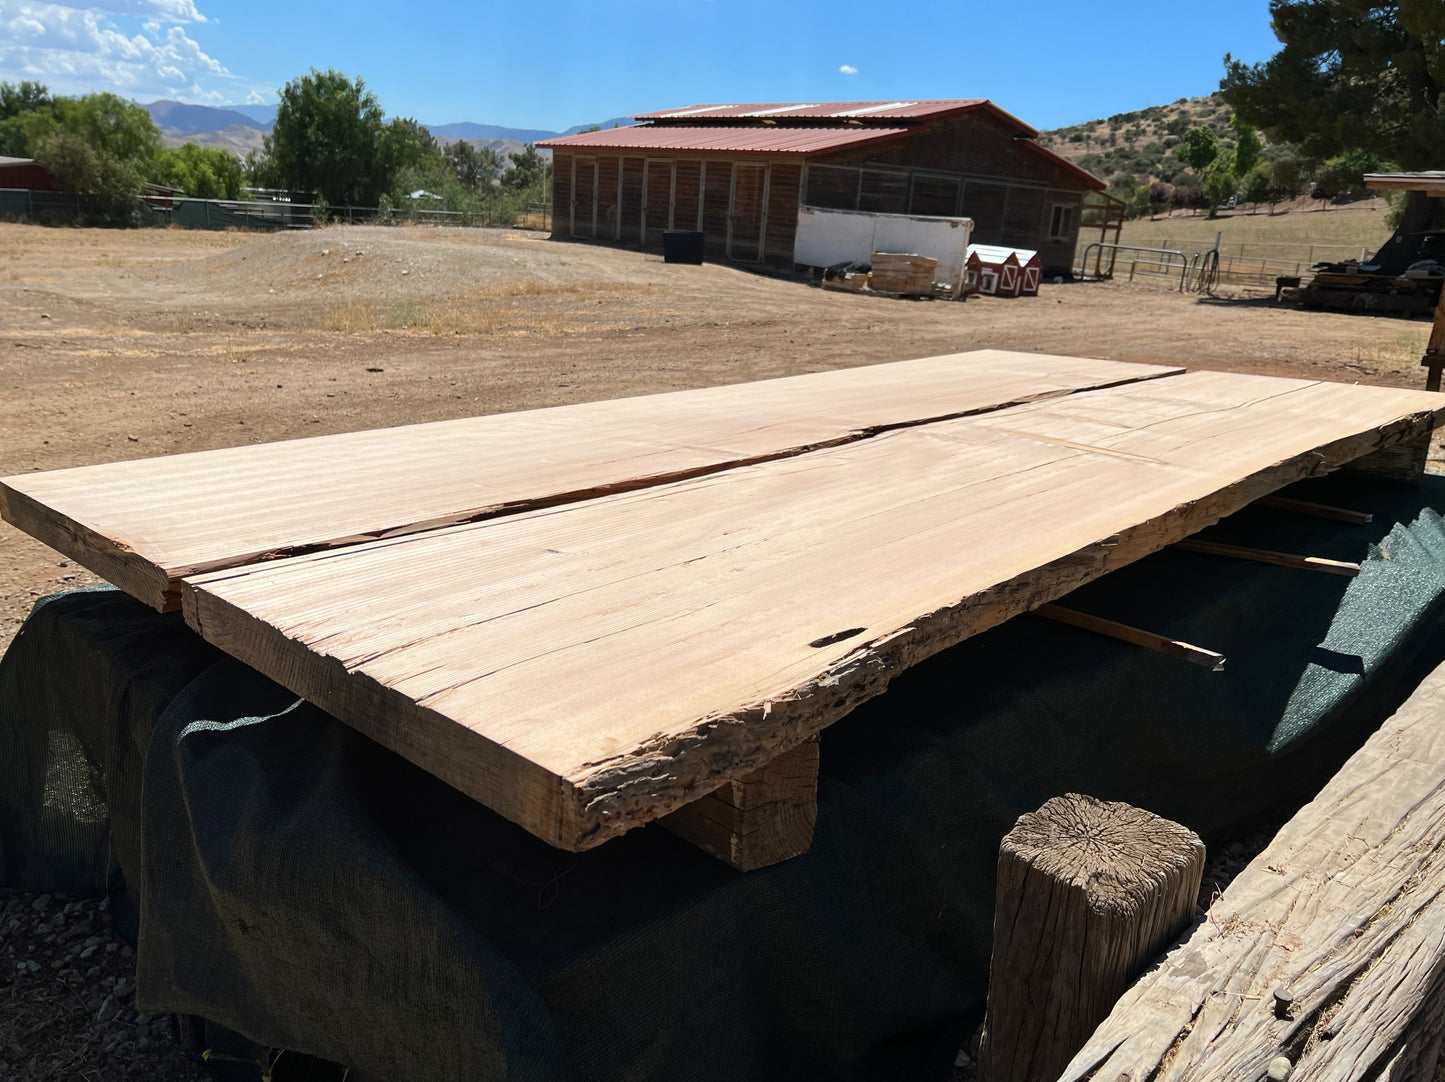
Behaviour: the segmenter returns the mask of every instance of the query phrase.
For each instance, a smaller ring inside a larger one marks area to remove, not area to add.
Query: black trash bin
[[[664,262],[671,263],[702,264],[704,251],[704,234],[700,231],[678,230],[663,230],[663,244]]]

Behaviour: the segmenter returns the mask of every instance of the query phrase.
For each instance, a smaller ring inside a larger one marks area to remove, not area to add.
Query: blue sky
[[[314,65],[364,77],[390,115],[411,115],[433,125],[464,120],[552,130],[642,111],[700,102],[805,101],[987,97],[1039,128],[1051,128],[1216,90],[1225,52],[1257,62],[1278,48],[1268,26],[1268,0],[1228,0],[1182,9],[1130,0],[1002,0],[925,4],[864,0],[794,3],[783,0],[620,0],[588,2],[383,4],[365,0],[327,6],[252,0],[107,0],[84,7],[30,0],[0,0],[0,80],[37,79],[61,94],[108,89],[143,102],[165,97],[203,104],[273,103],[277,86]]]

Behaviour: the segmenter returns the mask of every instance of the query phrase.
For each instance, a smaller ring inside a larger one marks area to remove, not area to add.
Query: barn
[[[554,138],[536,144],[553,151],[553,236],[660,249],[664,229],[701,230],[708,258],[792,268],[799,207],[971,218],[976,242],[1037,250],[1044,268],[1069,269],[1088,200],[1092,226],[1114,227],[1123,205],[1103,194],[1106,183],[1037,143],[1037,131],[985,99],[919,101],[697,105],[637,115],[638,125]]]
[[[20,157],[0,156],[0,189],[21,189],[37,191],[57,191],[57,186],[54,175],[45,167],[38,164],[33,159]]]

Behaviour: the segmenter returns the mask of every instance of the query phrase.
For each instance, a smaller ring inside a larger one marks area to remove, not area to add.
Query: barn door
[[[670,228],[673,175],[673,162],[665,160],[649,160],[646,164],[644,209],[643,248],[656,251],[662,247],[664,230]]]
[[[574,158],[574,169],[571,236],[582,239],[593,239],[596,233],[597,160],[593,158]]]
[[[731,206],[729,221],[728,254],[731,259],[744,262],[758,262],[761,258],[761,245],[763,234],[763,216],[766,193],[766,164],[740,163],[734,164]]]

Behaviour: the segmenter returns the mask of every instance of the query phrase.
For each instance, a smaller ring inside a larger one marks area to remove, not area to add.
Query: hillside
[[[160,100],[143,106],[151,115],[166,146],[178,146],[187,142],[220,147],[242,157],[252,150],[261,150],[264,135],[272,129],[276,106],[241,106],[222,108],[194,105],[167,100]],[[478,149],[490,149],[509,157],[521,152],[525,144],[560,135],[572,134],[594,125],[576,125],[560,133],[538,129],[519,129],[498,125],[465,121],[426,126],[443,146],[465,139]],[[626,126],[634,123],[630,117],[616,117],[595,124],[600,127]],[[550,152],[543,150],[541,154],[550,158]]]
[[[1182,98],[1169,105],[1152,106],[1041,133],[1039,143],[1112,183],[1117,178],[1143,178],[1173,182],[1186,168],[1169,153],[1191,128],[1208,127],[1228,143],[1234,141],[1229,122],[1232,111],[1219,94],[1195,98]]]

